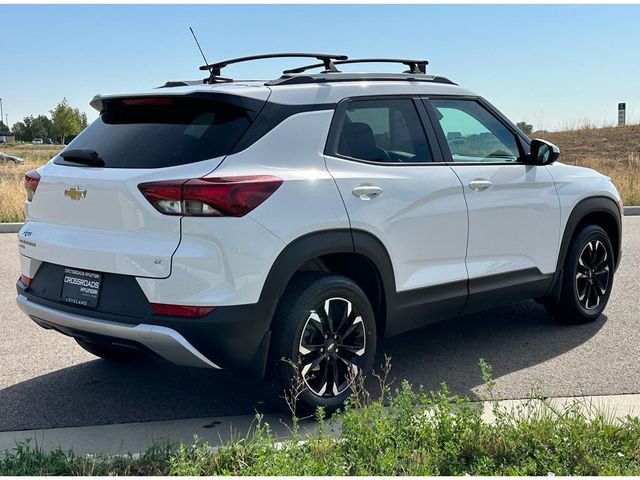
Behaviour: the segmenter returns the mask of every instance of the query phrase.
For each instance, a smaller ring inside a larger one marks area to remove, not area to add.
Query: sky
[[[429,59],[428,73],[441,74],[487,98],[513,121],[528,121],[537,129],[555,130],[589,123],[612,124],[617,120],[617,102],[627,102],[628,121],[640,122],[640,5],[278,5],[0,5],[0,97],[10,125],[28,115],[47,114],[63,96],[94,120],[98,114],[87,104],[95,94],[142,90],[161,85],[166,81],[204,78],[198,68],[203,62],[187,27],[192,25],[210,62],[238,56],[281,51],[316,51],[345,54],[351,57],[404,57]],[[231,67],[223,72],[237,78],[276,78],[283,69],[298,65],[298,59],[259,61]]]

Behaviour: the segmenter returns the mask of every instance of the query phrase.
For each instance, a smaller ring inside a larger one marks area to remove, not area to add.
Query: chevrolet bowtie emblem
[[[69,188],[64,191],[64,195],[72,199],[73,200],[80,200],[80,199],[85,197],[87,192],[87,190],[82,190],[76,187],[72,187],[70,188]]]

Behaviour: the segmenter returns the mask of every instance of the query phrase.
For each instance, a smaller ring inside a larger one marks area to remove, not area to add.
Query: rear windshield
[[[201,98],[175,97],[150,97],[145,98],[106,100],[102,115],[69,144],[68,149],[94,149],[107,168],[159,168],[187,164],[226,155],[250,125],[251,121],[248,112],[235,105]],[[60,159],[60,163],[74,165]]]

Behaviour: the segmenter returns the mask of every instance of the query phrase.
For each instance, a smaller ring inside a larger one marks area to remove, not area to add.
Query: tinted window
[[[240,108],[229,104],[198,98],[186,98],[156,97],[155,103],[150,99],[127,99],[107,101],[100,117],[88,127],[69,145],[70,149],[94,149],[108,168],[159,168],[191,163],[224,155],[231,149],[251,123],[246,112]]]
[[[408,99],[385,99],[375,100],[351,101],[346,111],[343,125],[338,140],[337,154],[357,159],[378,162],[432,162],[431,152],[420,120],[412,100]]]
[[[454,161],[459,162],[516,162],[520,155],[515,135],[494,116],[475,100],[438,99],[432,99],[431,103],[435,109]]]

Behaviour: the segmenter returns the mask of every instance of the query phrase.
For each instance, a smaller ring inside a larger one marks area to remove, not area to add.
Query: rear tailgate
[[[139,190],[138,184],[153,181],[200,178],[215,169],[227,153],[249,127],[265,100],[242,101],[234,105],[232,95],[226,95],[223,102],[217,96],[196,95],[111,98],[102,101],[102,115],[85,130],[57,157],[39,170],[41,177],[32,200],[26,203],[26,222],[19,234],[21,254],[31,259],[85,270],[155,278],[167,278],[171,271],[171,258],[180,243],[180,215],[166,215],[155,209]],[[86,151],[99,158],[99,162],[87,162]]]
[[[210,171],[217,162],[206,162],[198,168],[194,165],[189,165],[189,172],[176,172],[174,168],[161,171],[118,169],[76,168],[49,163],[41,171],[41,179],[33,200],[27,204],[27,221],[19,233],[21,254],[31,258],[65,266],[98,271],[158,278],[167,277],[170,273],[170,260],[180,241],[180,216],[161,215],[142,195],[136,186],[140,183],[152,179],[176,178],[175,175],[202,175]],[[75,200],[71,195],[84,196]]]

